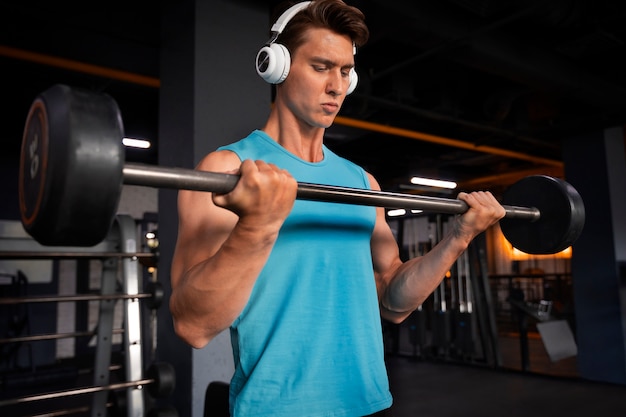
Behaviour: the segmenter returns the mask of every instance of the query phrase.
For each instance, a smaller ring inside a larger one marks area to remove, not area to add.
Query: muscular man
[[[504,216],[504,209],[489,192],[460,193],[458,198],[466,202],[470,210],[456,218],[448,234],[427,254],[404,263],[400,260],[398,246],[386,222],[384,208],[295,200],[297,181],[380,190],[377,181],[363,169],[331,152],[323,143],[324,130],[332,124],[346,96],[356,82],[354,50],[366,42],[369,34],[361,11],[338,0],[317,0],[296,5],[280,17],[272,49],[259,54],[259,74],[276,85],[275,103],[265,125],[242,140],[209,153],[198,165],[199,170],[240,173],[241,177],[235,189],[225,195],[187,191],[179,192],[179,233],[172,265],[172,293],[170,305],[177,334],[194,348],[202,348],[217,334],[230,327],[235,369],[230,386],[231,416],[364,416],[390,408],[392,402],[384,361],[381,318],[400,323],[429,296],[461,253],[467,248],[471,240]],[[268,74],[282,50],[278,45],[286,47],[288,69],[279,69],[278,75]]]

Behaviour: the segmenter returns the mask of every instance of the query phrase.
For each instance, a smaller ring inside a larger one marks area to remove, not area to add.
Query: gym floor
[[[542,358],[540,342],[533,338],[530,342],[530,372],[521,372],[517,340],[511,339],[501,343],[502,350],[503,368],[498,370],[480,366],[418,360],[405,356],[388,356],[387,365],[394,402],[391,417],[487,417],[496,416],[517,417],[566,416],[570,417],[595,416],[609,417],[626,415],[626,386],[593,382],[580,379],[576,374],[574,358],[552,363]]]
[[[624,416],[626,412],[626,386],[588,382],[575,379],[510,371],[495,370],[473,366],[426,362],[413,362],[407,358],[396,357],[388,359],[388,369],[394,401],[391,416],[396,417],[483,417],[498,416],[515,417],[566,416],[571,417],[586,416]]]

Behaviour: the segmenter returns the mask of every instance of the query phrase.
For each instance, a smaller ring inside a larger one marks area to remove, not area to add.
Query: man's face
[[[349,70],[354,66],[353,45],[349,37],[339,34],[327,29],[313,28],[306,31],[306,41],[292,55],[291,67],[289,74],[277,93],[297,118],[313,127],[327,128],[331,125],[342,104],[349,86]]]

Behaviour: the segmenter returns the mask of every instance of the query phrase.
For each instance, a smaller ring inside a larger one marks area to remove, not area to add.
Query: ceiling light
[[[396,217],[406,215],[407,213],[405,209],[394,209],[388,211],[387,214],[390,217]],[[413,214],[417,214],[423,212],[423,210],[412,209],[409,211]]]
[[[406,214],[406,210],[404,209],[395,209],[393,210],[389,210],[387,213],[388,216],[393,217],[402,216]]]
[[[123,144],[128,147],[132,147],[136,148],[147,149],[151,147],[151,143],[149,141],[141,139],[129,138],[123,138]]]
[[[455,189],[457,186],[456,182],[448,181],[418,177],[412,177],[410,182],[413,184],[434,187],[450,189]]]

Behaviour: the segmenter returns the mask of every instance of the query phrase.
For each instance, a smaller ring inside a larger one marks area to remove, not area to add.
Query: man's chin
[[[324,117],[317,121],[317,122],[316,126],[322,128],[326,129],[330,127],[331,127],[335,120],[336,116],[337,115],[331,115],[333,116],[328,116]]]

